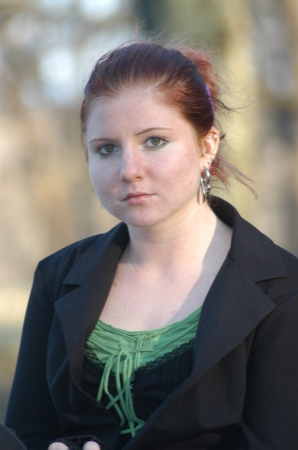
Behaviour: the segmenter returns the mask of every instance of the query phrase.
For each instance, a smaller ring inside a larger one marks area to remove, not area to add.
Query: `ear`
[[[218,150],[220,138],[218,130],[214,127],[212,127],[209,132],[207,136],[203,139],[201,143],[202,159],[202,171],[205,166],[208,162],[210,165],[215,158]]]

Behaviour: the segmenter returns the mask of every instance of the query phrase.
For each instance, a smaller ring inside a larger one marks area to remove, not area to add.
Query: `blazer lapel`
[[[194,369],[192,375],[196,379],[201,376],[246,338],[250,333],[276,306],[248,277],[244,275],[234,263],[229,259],[227,259],[212,286],[204,303],[196,337],[194,347]]]
[[[265,280],[286,276],[285,268],[277,249],[271,240],[257,230],[250,224],[241,218],[235,209],[220,200],[221,212],[226,208],[227,215],[225,221],[230,222],[233,228],[233,236],[230,251],[211,288],[206,298],[203,306],[194,347],[194,369],[191,376],[200,377],[208,370],[241,342],[277,305],[260,289],[256,283]]]
[[[71,291],[59,299],[55,304],[56,311],[62,328],[69,360],[71,370],[74,381],[78,384],[80,381],[83,364],[83,354],[84,346],[92,331],[93,330],[103,308],[112,284],[120,257],[128,242],[128,233],[126,225],[120,224],[105,235],[101,235],[94,246],[86,252],[72,268],[64,280],[62,285],[74,287]]]

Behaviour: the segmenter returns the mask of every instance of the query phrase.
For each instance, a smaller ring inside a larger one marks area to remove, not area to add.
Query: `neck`
[[[127,262],[144,269],[156,272],[160,272],[169,271],[181,268],[181,264],[194,262],[197,264],[203,261],[209,247],[214,240],[218,241],[218,235],[220,231],[219,221],[208,205],[203,204],[179,217],[179,221],[148,228],[136,228],[128,226],[130,237],[130,241],[123,258],[123,262]]]

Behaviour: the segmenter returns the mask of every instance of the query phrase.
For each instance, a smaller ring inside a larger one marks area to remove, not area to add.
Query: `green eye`
[[[107,155],[112,153],[116,151],[117,151],[117,147],[113,144],[107,144],[99,148],[99,153],[102,155]]]
[[[158,137],[152,137],[147,140],[147,145],[150,147],[158,147],[164,144],[165,144],[166,141],[162,138]]]
[[[159,145],[161,143],[161,139],[159,138],[152,138],[151,141],[153,146]]]

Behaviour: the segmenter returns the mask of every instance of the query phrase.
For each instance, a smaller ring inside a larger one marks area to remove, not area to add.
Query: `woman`
[[[215,123],[216,112],[227,107],[219,100],[218,78],[212,65],[202,53],[187,49],[176,50],[156,44],[137,43],[118,48],[98,61],[86,86],[81,118],[91,179],[102,205],[122,222],[104,235],[91,237],[70,246],[43,260],[37,268],[25,322],[19,357],[5,424],[15,430],[29,450],[97,449],[261,449],[292,450],[298,446],[298,365],[296,356],[298,339],[298,263],[296,258],[278,247],[239,216],[233,207],[220,199],[209,196],[209,177],[227,183],[228,165],[221,156],[219,147],[220,135]]]

